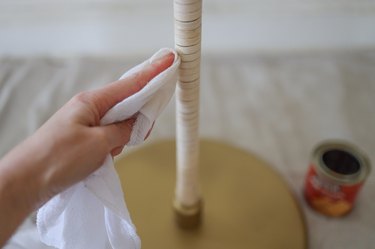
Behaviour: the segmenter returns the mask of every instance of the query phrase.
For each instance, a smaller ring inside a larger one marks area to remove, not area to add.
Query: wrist
[[[27,215],[39,206],[43,200],[42,197],[47,188],[45,181],[43,181],[42,169],[47,164],[48,158],[39,152],[44,150],[38,149],[38,143],[31,138],[29,138],[23,142],[7,154],[0,162],[0,171],[1,179],[4,183],[0,186],[1,190],[11,205],[17,208],[19,212],[25,213]]]
[[[34,192],[30,186],[33,185],[28,183],[26,175],[24,171],[24,165],[18,165],[19,159],[17,156],[17,150],[11,150],[0,162],[0,232],[0,248],[23,221],[33,210],[34,206],[32,204],[35,198],[29,195]]]

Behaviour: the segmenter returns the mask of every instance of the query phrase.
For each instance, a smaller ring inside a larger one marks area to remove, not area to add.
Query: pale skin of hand
[[[110,153],[114,156],[120,153],[125,145],[129,140],[135,118],[104,126],[99,126],[100,120],[108,110],[117,103],[139,91],[153,78],[172,64],[175,56],[171,53],[156,61],[141,72],[107,85],[99,89],[80,93],[74,97],[59,110],[39,129],[35,133],[13,149],[0,160],[0,247],[2,247],[16,229],[30,213],[54,196],[72,185],[82,180],[97,169],[103,162],[106,156]]]

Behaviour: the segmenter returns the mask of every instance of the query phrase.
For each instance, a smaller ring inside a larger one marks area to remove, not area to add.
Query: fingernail
[[[169,53],[165,55],[162,57],[160,58],[168,59],[166,58],[170,59],[168,58],[174,58],[174,53],[170,52]]]
[[[161,57],[154,61],[153,60],[153,64],[163,62],[161,61],[170,60],[168,59],[174,60],[174,53],[170,52],[169,53]]]

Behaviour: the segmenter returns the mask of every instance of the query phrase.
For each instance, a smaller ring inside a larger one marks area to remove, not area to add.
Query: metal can
[[[348,213],[352,210],[356,197],[364,182],[370,172],[370,163],[366,156],[355,146],[343,141],[327,141],[317,146],[314,150],[305,181],[304,195],[306,200],[311,207],[317,211],[323,214],[336,217],[344,215]]]

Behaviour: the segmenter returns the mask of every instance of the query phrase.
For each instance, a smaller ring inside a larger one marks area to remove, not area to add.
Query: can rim
[[[327,140],[317,146],[314,150],[313,157],[313,161],[317,170],[327,178],[343,184],[350,185],[358,183],[364,181],[370,173],[371,169],[370,161],[363,151],[361,150],[355,145],[343,140]],[[359,162],[360,166],[359,171],[353,174],[346,175],[338,173],[332,170],[327,166],[323,160],[323,155],[330,150],[341,150],[348,153],[354,157]]]

